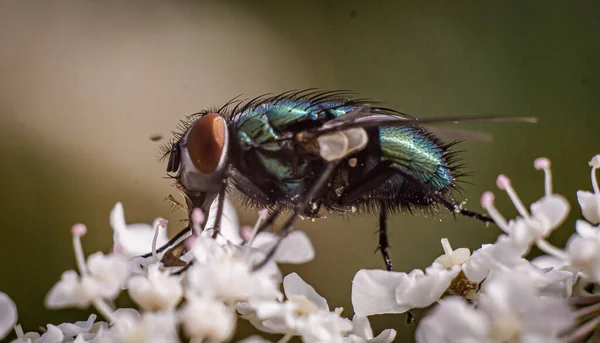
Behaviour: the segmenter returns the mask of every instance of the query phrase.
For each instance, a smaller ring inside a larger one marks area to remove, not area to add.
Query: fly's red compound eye
[[[218,113],[208,113],[196,121],[188,134],[187,145],[188,152],[196,168],[203,173],[212,173],[217,169],[221,156],[223,152],[225,143],[226,127],[224,119]]]

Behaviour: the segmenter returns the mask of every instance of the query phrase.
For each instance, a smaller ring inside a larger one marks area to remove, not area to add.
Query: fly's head
[[[189,121],[184,122],[181,133],[176,141],[171,142],[165,149],[165,159],[168,155],[167,172],[172,173],[187,196],[191,206],[200,208],[206,213],[217,194],[225,188],[224,181],[227,169],[229,138],[227,124],[223,117],[217,113],[211,112],[199,116],[192,116]]]

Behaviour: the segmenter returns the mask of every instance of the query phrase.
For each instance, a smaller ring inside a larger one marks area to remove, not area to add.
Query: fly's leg
[[[365,194],[367,194],[379,187],[397,173],[396,170],[391,167],[391,162],[387,161],[378,164],[357,180],[347,185],[338,201],[340,205],[345,205],[350,203]]]
[[[255,271],[263,267],[274,255],[284,238],[292,231],[292,227],[296,220],[303,214],[312,198],[324,187],[326,187],[339,161],[335,161],[327,164],[323,172],[311,186],[306,193],[304,193],[297,204],[293,214],[285,221],[280,231],[278,240],[269,251],[264,259],[253,267],[254,272]]]
[[[271,204],[272,201],[268,195],[262,191],[260,187],[255,184],[254,182],[244,175],[234,167],[230,167],[228,171],[228,175],[233,181],[239,190],[240,190],[244,193],[254,199],[255,199],[264,204]]]
[[[431,187],[425,184],[411,175],[407,173],[397,170],[397,175],[401,175],[407,179],[414,184],[420,186],[426,197],[430,197],[434,200],[439,202],[451,212],[454,214],[458,214],[476,219],[486,223],[494,223],[494,220],[491,218],[482,214],[472,211],[467,210],[460,208],[460,206],[437,191],[431,189]]]
[[[212,238],[214,239],[219,235],[220,231],[220,226],[223,214],[224,208],[225,199],[226,187],[223,187],[221,191],[219,193],[217,200],[218,201],[217,212],[215,219],[215,221],[213,227],[214,233],[213,231]],[[208,213],[205,215],[208,216]]]
[[[228,175],[233,181],[238,189],[247,195],[255,199],[264,204],[268,207],[272,202],[271,198],[267,194],[262,191],[260,187],[247,177],[238,171],[235,167],[231,166],[228,171]],[[275,203],[275,206],[271,209],[271,213],[258,229],[255,235],[263,231],[272,225],[280,213],[281,209],[279,205]]]
[[[191,236],[191,231],[192,231],[190,226],[187,226],[187,227],[183,229],[179,232],[172,238],[166,243],[160,247],[157,248],[155,252],[160,253],[172,247],[181,240],[185,240],[190,234]],[[152,256],[152,252],[143,255],[138,256],[140,257],[145,258]]]
[[[274,222],[280,214],[281,213],[281,209],[279,205],[277,205],[271,210],[272,212],[256,231],[255,236],[266,229],[274,224]]]
[[[470,217],[481,221],[487,223],[494,223],[494,220],[491,218],[482,214],[472,211],[463,209],[458,205],[450,200],[446,198],[442,195],[437,193],[433,196],[444,205],[447,209],[453,213],[459,214],[463,216]]]
[[[382,255],[387,269],[388,271],[392,271],[392,263],[389,255],[387,249],[389,245],[387,234],[387,205],[385,201],[380,201],[379,226],[379,244],[378,248]]]
[[[361,196],[370,192],[379,187],[393,176],[396,175],[396,171],[391,167],[389,162],[381,162],[353,183],[348,185],[341,197],[337,200],[342,206],[350,203]],[[385,201],[380,201],[379,224],[379,240],[378,249],[381,253],[388,271],[392,271],[392,263],[388,251],[389,243],[387,235],[387,217],[388,207]]]

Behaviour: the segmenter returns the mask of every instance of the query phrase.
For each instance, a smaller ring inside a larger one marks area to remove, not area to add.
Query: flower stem
[[[73,245],[75,256],[76,262],[81,276],[85,276],[88,275],[87,267],[85,262],[85,258],[81,242],[81,239],[79,235],[73,235]]]
[[[286,333],[277,343],[286,343],[292,339],[293,337],[294,336],[290,333]]]
[[[568,260],[568,255],[563,251],[555,247],[545,240],[543,239],[537,239],[536,244],[541,250],[550,255],[558,258],[564,261]]]
[[[578,317],[583,317],[600,312],[600,303],[596,303],[596,304],[590,306],[584,307],[574,312],[575,316]]]
[[[564,342],[569,343],[574,343],[579,342],[594,330],[600,325],[600,315],[592,320],[588,321],[571,332],[571,333],[564,337]]]
[[[600,295],[591,295],[589,296],[573,296],[569,298],[569,303],[572,305],[585,305],[597,303],[600,303]]]
[[[113,324],[116,320],[112,313],[114,312],[111,308],[103,299],[95,299],[92,304],[94,306],[101,316],[111,324]]]

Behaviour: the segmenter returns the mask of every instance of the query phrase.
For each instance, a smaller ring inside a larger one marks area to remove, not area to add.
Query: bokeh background
[[[64,270],[74,268],[69,227],[79,221],[90,227],[83,245],[88,252],[110,249],[112,235],[107,216],[115,202],[123,201],[128,222],[150,222],[158,216],[171,218],[170,233],[176,233],[182,213],[172,213],[163,199],[171,190],[162,165],[155,162],[158,143],[150,141],[151,134],[169,137],[179,118],[208,106],[218,105],[241,93],[251,97],[265,93],[312,87],[351,89],[362,95],[379,99],[392,107],[418,116],[510,114],[538,116],[540,124],[469,124],[460,127],[493,133],[494,143],[467,142],[460,145],[464,162],[473,173],[464,187],[468,207],[478,211],[481,192],[495,189],[496,174],[506,173],[527,204],[543,195],[543,175],[533,169],[532,160],[541,155],[552,159],[556,191],[564,193],[574,205],[570,221],[553,236],[553,242],[562,243],[573,229],[573,220],[579,217],[574,191],[590,188],[588,160],[600,150],[600,15],[599,1],[429,1],[425,2],[371,1],[34,1],[0,0],[0,226],[0,289],[17,301],[20,321],[27,331],[44,324],[84,319],[85,311],[50,311],[43,308],[43,297]],[[352,276],[361,268],[384,268],[380,255],[373,253],[377,243],[375,217],[353,215],[297,224],[313,238],[317,259],[303,266],[283,268],[285,272],[296,271],[335,306],[344,306],[347,317],[352,315],[350,297]],[[439,238],[448,237],[454,247],[476,248],[495,239],[500,230],[466,218],[443,214],[439,218],[398,216],[391,221],[391,253],[396,271],[427,267],[442,251]],[[412,341],[414,326],[406,325],[404,315],[372,317],[375,331],[393,326],[398,332],[397,341]],[[505,196],[496,191],[499,207],[508,217],[517,214]],[[256,213],[240,208],[241,222],[251,224],[256,218]],[[240,338],[252,331],[244,322]]]

